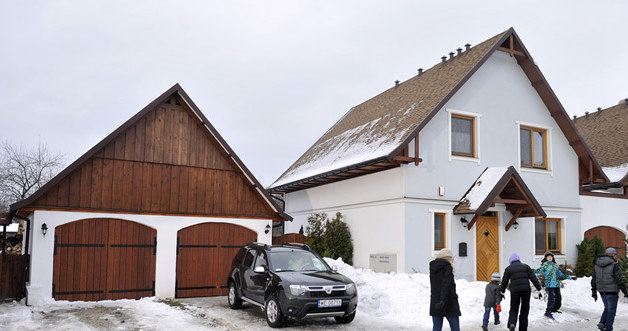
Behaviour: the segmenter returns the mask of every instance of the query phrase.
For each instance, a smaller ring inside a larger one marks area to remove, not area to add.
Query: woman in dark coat
[[[433,322],[433,331],[442,331],[443,318],[446,318],[452,331],[459,331],[459,316],[461,316],[453,273],[454,269],[453,264],[453,256],[451,250],[444,248],[438,252],[436,259],[430,262],[430,281],[431,287],[430,308],[430,312]]]
[[[537,278],[534,273],[533,269],[526,264],[521,263],[518,253],[513,253],[509,259],[510,265],[505,269],[500,291],[504,293],[509,283],[510,297],[511,295],[509,316],[507,325],[510,331],[514,331],[517,321],[519,315],[519,331],[527,331],[531,292],[530,280],[537,290],[541,291],[541,286]],[[521,305],[521,311],[518,310]]]

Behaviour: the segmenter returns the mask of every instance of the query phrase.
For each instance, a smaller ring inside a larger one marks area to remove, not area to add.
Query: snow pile
[[[476,210],[484,201],[488,195],[496,185],[498,181],[502,178],[508,169],[507,167],[491,167],[486,169],[476,181],[473,186],[467,194],[463,197],[461,201],[467,200],[469,204],[469,209]]]
[[[628,163],[626,163],[616,167],[603,167],[602,169],[607,176],[610,180],[612,182],[616,182],[621,180],[624,176],[628,174]]]
[[[388,321],[393,325],[399,325],[405,327],[412,327],[422,330],[431,329],[432,321],[429,315],[430,289],[429,275],[423,274],[389,273],[377,273],[367,269],[358,269],[343,263],[341,259],[335,260],[324,258],[328,264],[355,282],[358,288],[359,301],[357,318],[375,318]],[[562,281],[565,287],[561,290],[563,299],[562,314],[554,313],[555,321],[549,320],[543,316],[546,306],[546,295],[544,291],[542,300],[537,299],[538,292],[534,290],[530,305],[529,322],[530,327],[550,327],[558,323],[590,323],[589,316],[583,316],[582,311],[594,312],[595,316],[602,313],[603,307],[601,300],[595,301],[591,298],[590,282],[592,278],[588,277],[583,279]],[[457,279],[456,282],[462,316],[460,318],[461,326],[480,328],[484,310],[483,306],[486,282],[470,282],[463,279]],[[507,321],[510,304],[510,294],[506,290],[506,297],[502,302],[502,312],[500,316],[503,325]],[[618,314],[625,308],[619,307]],[[491,325],[493,320],[491,315]]]

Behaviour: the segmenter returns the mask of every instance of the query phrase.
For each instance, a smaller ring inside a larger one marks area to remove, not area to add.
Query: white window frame
[[[481,114],[466,111],[451,109],[449,108],[445,110],[448,112],[448,152],[449,162],[456,160],[474,162],[481,165],[480,154],[480,122]],[[475,157],[469,157],[456,155],[452,155],[452,115],[458,115],[470,117],[474,118],[474,135],[475,139],[473,147],[475,151]]]
[[[553,128],[548,126],[531,123],[527,122],[519,121],[515,121],[516,126],[517,152],[517,170],[520,172],[528,172],[533,173],[548,174],[553,177],[552,137]],[[547,169],[532,168],[526,167],[521,167],[521,135],[520,131],[522,126],[525,127],[529,127],[544,130],[546,131],[547,147],[546,156],[547,154]]]

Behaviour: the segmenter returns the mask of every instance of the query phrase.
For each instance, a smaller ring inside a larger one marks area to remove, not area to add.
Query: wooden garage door
[[[626,248],[625,235],[620,231],[614,228],[606,226],[600,226],[590,229],[585,232],[585,238],[592,239],[596,236],[604,242],[605,247],[613,247],[617,249],[618,254],[624,256],[626,253]]]
[[[93,301],[111,299],[135,299],[154,295],[156,239],[156,230],[138,223],[117,219],[86,219],[59,226],[55,230],[53,289],[53,298],[58,300],[83,301]]]
[[[177,262],[176,297],[193,297],[227,295],[227,279],[233,258],[239,249],[248,243],[256,241],[257,236],[255,232],[246,228],[237,225],[222,223],[203,223],[178,230],[177,245]]]

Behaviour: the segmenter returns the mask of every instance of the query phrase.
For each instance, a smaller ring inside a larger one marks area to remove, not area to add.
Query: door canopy
[[[513,216],[506,226],[506,232],[519,217],[545,217],[546,214],[513,166],[507,167],[487,167],[454,208],[454,214],[472,214],[474,215],[467,228],[470,230],[480,216],[497,203],[504,203],[507,209]]]

